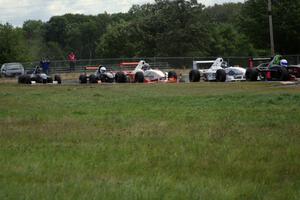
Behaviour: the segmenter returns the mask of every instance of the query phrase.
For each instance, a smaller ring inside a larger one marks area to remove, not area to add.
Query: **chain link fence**
[[[120,63],[125,62],[137,62],[141,60],[144,60],[150,64],[152,68],[158,68],[163,70],[172,69],[183,70],[188,69],[192,69],[192,65],[193,61],[215,60],[217,57],[143,57],[139,58],[117,58],[101,59],[97,59],[77,60],[73,69],[71,67],[69,61],[65,60],[56,60],[50,62],[50,73],[80,73],[85,71],[85,67],[90,66],[97,66],[102,65],[111,70],[121,70]],[[228,62],[230,66],[239,66],[244,68],[248,67],[249,57],[223,57],[224,60]],[[289,61],[289,64],[294,65],[300,64],[300,55],[287,55],[283,56]],[[35,66],[39,65],[39,61],[35,61],[37,62],[32,62],[22,63],[25,69],[25,70],[29,70],[35,67]]]

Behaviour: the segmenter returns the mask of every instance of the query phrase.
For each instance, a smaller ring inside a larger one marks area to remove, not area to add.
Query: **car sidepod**
[[[230,82],[231,81],[245,81],[246,79],[246,75],[245,77],[246,71],[246,69],[239,67],[227,67],[229,68],[225,68],[226,74],[226,81]]]

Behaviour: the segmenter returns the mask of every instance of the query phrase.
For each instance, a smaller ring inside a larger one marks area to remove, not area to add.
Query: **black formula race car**
[[[42,71],[39,66],[36,66],[34,69],[29,71],[25,74],[18,77],[18,83],[22,84],[26,84],[41,83],[45,84],[49,83],[54,84],[61,84],[62,82],[62,80],[60,76],[58,75],[54,75],[53,77],[46,74],[42,72]]]
[[[287,61],[284,65],[282,62],[283,60],[285,61],[282,56],[278,55],[277,55],[270,59],[262,58],[258,58],[250,60],[250,62],[257,61],[264,61],[268,60],[269,62],[262,63],[260,64],[256,67],[252,67],[250,66],[246,71],[246,80],[249,81],[267,80],[270,81],[284,81],[295,80],[295,78],[299,78],[300,72],[300,67],[298,66],[291,66],[287,65]]]
[[[79,83],[84,84],[89,82],[90,83],[100,83],[98,82],[105,83],[110,83],[114,82],[115,78],[113,73],[106,70],[106,68],[100,65],[97,69],[95,73],[93,74],[88,75],[85,73],[80,75],[79,78]],[[94,69],[94,67],[92,68],[87,68],[90,69]]]

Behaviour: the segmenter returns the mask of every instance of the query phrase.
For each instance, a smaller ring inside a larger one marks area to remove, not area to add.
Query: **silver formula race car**
[[[79,83],[84,84],[88,82],[91,83],[110,83],[114,82],[115,76],[114,78],[114,74],[106,69],[106,67],[99,65],[95,72],[95,73],[88,75],[85,73],[80,75],[79,78]],[[93,69],[92,67],[91,69]]]
[[[18,83],[23,84],[30,84],[41,83],[45,84],[49,83],[54,84],[61,84],[62,80],[60,76],[58,75],[54,75],[53,77],[46,74],[42,72],[42,71],[39,66],[37,66],[32,70],[28,71],[27,73],[18,77]]]

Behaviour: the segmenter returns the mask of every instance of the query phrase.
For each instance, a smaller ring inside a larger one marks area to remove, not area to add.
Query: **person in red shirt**
[[[68,56],[69,65],[70,67],[70,71],[74,71],[75,69],[76,57],[74,53],[72,51]]]

